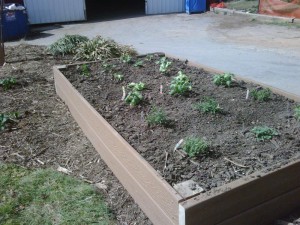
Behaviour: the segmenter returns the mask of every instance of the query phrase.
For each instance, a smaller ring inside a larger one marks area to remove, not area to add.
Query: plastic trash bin
[[[28,31],[28,19],[26,9],[20,10],[9,10],[5,8],[4,8],[1,17],[2,15],[2,18],[3,40],[6,41],[17,39],[25,37]]]
[[[206,10],[206,0],[186,0],[186,13],[190,14],[193,13],[205,12]]]

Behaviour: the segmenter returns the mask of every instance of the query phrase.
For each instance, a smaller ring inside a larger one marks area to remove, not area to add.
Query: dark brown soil
[[[247,89],[252,90],[259,87],[236,81],[231,88],[217,86],[212,83],[212,75],[200,69],[194,68],[181,61],[173,60],[171,72],[166,76],[159,73],[159,67],[155,62],[159,59],[158,55],[150,61],[143,58],[143,67],[135,67],[131,64],[122,63],[118,60],[113,60],[105,63],[115,65],[114,72],[105,72],[100,63],[91,64],[91,76],[85,77],[80,74],[80,67],[71,67],[64,72],[70,81],[104,118],[172,185],[178,182],[191,179],[199,183],[206,191],[262,169],[275,165],[285,164],[288,160],[299,157],[300,149],[300,129],[299,124],[293,116],[294,102],[273,93],[270,101],[264,102],[258,102],[251,98],[246,100]],[[172,152],[177,142],[189,136],[202,137],[210,143],[210,151],[196,158],[183,157],[177,152]],[[121,100],[122,96],[122,86],[126,86],[131,82],[144,82],[148,88],[142,92],[144,99],[142,104],[135,107],[131,107]],[[186,96],[171,96],[168,92],[172,77],[176,75],[179,70],[190,77],[193,88],[192,92]],[[172,122],[168,127],[158,126],[152,127],[148,126],[145,119],[153,106],[163,108]],[[223,110],[221,114],[212,115],[199,112],[192,106],[206,97],[215,98]],[[250,130],[258,125],[265,125],[277,130],[280,134],[269,141],[258,141]],[[125,79],[121,82],[114,80],[112,75],[115,71],[124,75]],[[165,163],[165,151],[169,155],[166,168],[163,172]],[[163,94],[160,93],[160,85],[163,85]]]

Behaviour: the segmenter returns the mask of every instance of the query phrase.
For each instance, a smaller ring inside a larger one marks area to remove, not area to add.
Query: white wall
[[[28,18],[30,24],[36,24],[51,23],[62,22],[77,21],[86,20],[85,9],[85,0],[24,0],[25,7],[27,8]]]

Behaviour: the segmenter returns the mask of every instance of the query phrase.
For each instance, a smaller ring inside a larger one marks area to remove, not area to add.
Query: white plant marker
[[[173,152],[175,152],[180,146],[183,142],[185,140],[181,139],[175,146]]]
[[[160,94],[163,94],[163,85],[160,85]]]
[[[249,89],[247,89],[246,98],[247,101],[249,97]]]
[[[126,96],[126,91],[124,86],[122,86],[123,96],[122,94],[122,99],[120,100],[124,101]]]

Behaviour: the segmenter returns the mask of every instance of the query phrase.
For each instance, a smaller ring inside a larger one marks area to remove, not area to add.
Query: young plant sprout
[[[296,106],[294,110],[294,115],[297,120],[300,121],[300,105],[298,106]]]
[[[184,140],[183,149],[190,157],[196,157],[201,154],[205,153],[209,148],[209,144],[204,140],[201,138],[193,137],[189,137]]]
[[[126,63],[131,63],[132,59],[132,58],[129,54],[125,53],[126,54],[122,54],[122,56],[120,58],[121,62]]]
[[[221,85],[226,87],[230,87],[232,83],[233,79],[233,74],[229,73],[226,73],[222,74],[218,74],[213,77],[213,83],[219,86]]]
[[[170,67],[172,63],[171,61],[168,61],[166,57],[162,57],[158,62],[158,63],[160,66],[159,71],[164,74],[168,73],[170,69]]]
[[[143,99],[143,97],[141,93],[139,92],[141,91],[134,90],[130,92],[129,92],[126,98],[125,97],[125,102],[131,106],[135,106],[139,104]]]
[[[86,64],[82,64],[81,67],[81,75],[87,77],[91,76],[90,75],[90,69],[88,65]]]
[[[9,90],[12,86],[16,84],[16,82],[15,78],[6,78],[4,79],[0,79],[0,86],[3,86],[4,91],[5,90]]]
[[[112,76],[118,81],[123,81],[124,79],[124,75],[117,73],[116,73]]]
[[[12,112],[14,113],[3,114],[5,113],[0,113],[0,131],[4,130],[6,127],[8,123],[14,122],[16,121],[14,120],[19,118],[19,113],[17,112]]]
[[[214,99],[210,98],[205,98],[203,102],[196,104],[195,104],[194,108],[205,113],[209,113],[213,114],[220,113],[222,109],[221,109],[219,105]]]
[[[139,61],[135,62],[133,66],[136,67],[143,67],[143,61],[141,60],[137,60]]]
[[[102,66],[104,70],[102,70],[106,73],[112,73],[115,67],[115,65],[112,65],[108,63],[103,63]]]
[[[128,87],[132,89],[134,91],[141,91],[145,89],[146,87],[146,86],[143,82],[135,83],[133,82],[129,84]]]
[[[173,95],[177,94],[182,95],[183,95],[192,90],[192,87],[189,78],[181,71],[179,71],[177,76],[173,78],[172,82],[171,80],[170,90],[170,94]]]
[[[268,140],[274,138],[272,137],[278,135],[278,133],[275,129],[265,126],[258,126],[254,127],[251,131],[253,133],[254,133],[257,139],[257,140],[262,141]]]
[[[266,101],[270,100],[271,96],[271,92],[272,93],[270,89],[268,88],[264,89],[258,90],[253,90],[251,91],[251,95],[254,99],[255,100],[262,101]]]
[[[154,107],[154,109],[153,107],[146,118],[146,122],[147,120],[148,125],[152,126],[153,125],[163,125],[163,126],[168,124],[168,121],[167,116],[164,110],[163,109]]]

